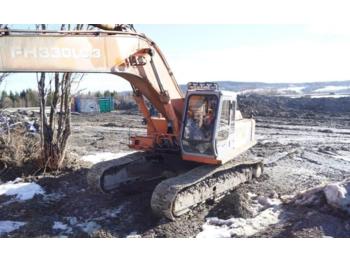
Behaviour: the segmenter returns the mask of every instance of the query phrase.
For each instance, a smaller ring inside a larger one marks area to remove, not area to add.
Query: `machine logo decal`
[[[37,48],[28,49],[20,48],[11,48],[11,57],[14,58],[24,57],[25,58],[51,58],[55,59],[68,58],[76,58],[74,59],[81,58],[85,59],[96,58],[101,58],[101,50],[96,48],[90,49],[86,49],[64,48],[53,48],[39,47]]]

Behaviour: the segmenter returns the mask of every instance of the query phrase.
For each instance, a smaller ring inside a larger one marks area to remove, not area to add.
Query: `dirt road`
[[[195,237],[200,233],[207,218],[214,217],[225,219],[236,217],[248,219],[253,216],[250,206],[253,202],[246,196],[263,197],[267,199],[277,199],[282,196],[294,194],[302,190],[310,188],[324,182],[339,181],[350,176],[350,117],[333,117],[319,114],[311,118],[287,117],[257,117],[257,135],[259,143],[247,153],[264,158],[265,164],[264,175],[258,180],[244,185],[218,203],[199,206],[196,210],[174,222],[170,222],[164,219],[159,219],[152,214],[149,204],[153,185],[148,185],[143,192],[119,193],[105,195],[89,192],[85,178],[86,172],[91,164],[78,162],[71,170],[66,170],[59,173],[42,175],[37,178],[31,177],[25,178],[27,182],[36,182],[46,192],[24,201],[15,200],[10,196],[0,195],[0,221],[13,221],[25,223],[11,232],[2,233],[2,237],[128,237]],[[127,151],[129,133],[144,133],[144,128],[138,115],[123,112],[97,115],[73,115],[73,133],[70,143],[70,150],[78,159],[87,155],[98,156],[98,152],[116,153]],[[301,206],[287,206],[278,215],[278,220],[245,236],[268,237],[297,237],[350,236],[350,228],[347,217],[324,208],[318,210],[313,207]]]

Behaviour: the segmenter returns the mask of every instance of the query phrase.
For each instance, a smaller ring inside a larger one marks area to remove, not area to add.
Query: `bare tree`
[[[59,169],[62,165],[65,158],[67,145],[71,132],[71,87],[73,82],[80,82],[83,76],[82,74],[72,73],[67,72],[65,73],[53,73],[55,74],[41,73],[37,73],[38,85],[38,90],[40,98],[40,102],[41,138],[41,151],[43,167],[55,170]],[[86,25],[81,24],[73,25],[69,25],[61,24],[61,30],[81,30],[88,27]],[[49,93],[51,96],[51,103],[48,117],[46,112],[47,96]],[[46,30],[47,26],[43,24],[41,25],[37,25],[37,29]],[[48,82],[46,79],[51,77]]]
[[[1,73],[0,76],[0,85],[2,83],[9,74],[10,73]]]

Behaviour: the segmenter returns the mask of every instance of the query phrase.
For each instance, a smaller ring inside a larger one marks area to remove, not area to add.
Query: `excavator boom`
[[[170,124],[174,129],[173,135],[176,140],[179,136],[182,115],[183,95],[163,55],[155,43],[145,36],[134,32],[106,31],[17,31],[0,30],[0,72],[72,72],[95,73],[109,73],[117,75],[129,81],[134,90],[135,99],[141,111],[148,122],[148,136],[136,141],[138,149],[149,149],[154,148],[153,140],[156,133],[167,133],[165,129]],[[163,119],[152,120],[143,99],[145,96],[162,115]]]

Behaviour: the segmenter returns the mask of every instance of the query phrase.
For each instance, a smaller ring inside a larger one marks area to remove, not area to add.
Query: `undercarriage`
[[[118,159],[102,162],[97,164],[91,168],[88,174],[88,183],[91,188],[107,193],[115,192],[117,190],[130,190],[136,187],[144,186],[148,182],[158,183],[153,192],[150,205],[155,214],[159,216],[174,220],[178,217],[188,212],[196,206],[211,200],[216,201],[232,191],[241,184],[258,177],[263,173],[263,165],[261,160],[230,161],[223,165],[206,165],[182,160],[181,157],[175,154],[164,154],[160,155],[150,153],[136,152]]]

